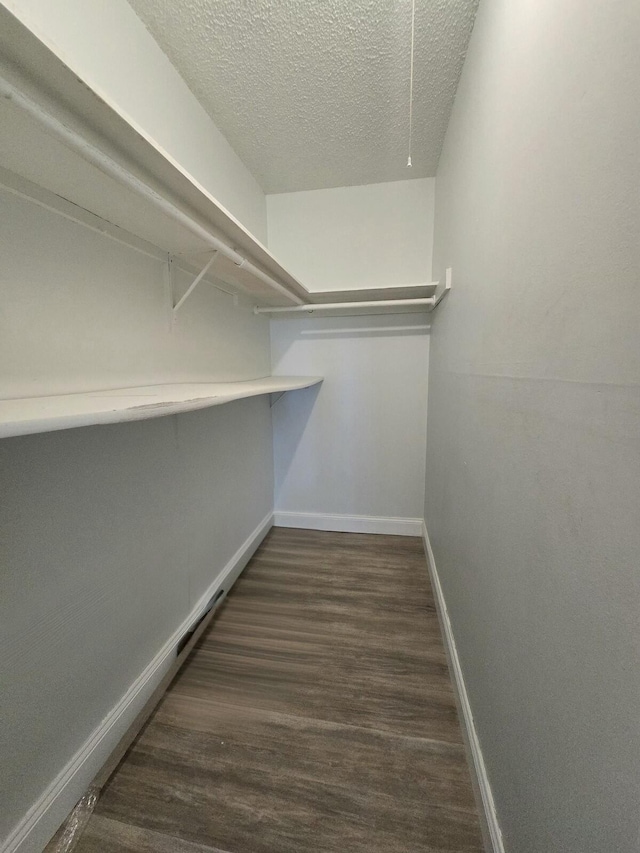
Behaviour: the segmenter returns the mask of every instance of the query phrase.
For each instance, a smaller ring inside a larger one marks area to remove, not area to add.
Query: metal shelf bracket
[[[269,395],[270,399],[270,408],[272,408],[278,401],[280,399],[288,392],[282,391],[280,392],[274,392]]]
[[[175,320],[178,312],[210,269],[219,253],[216,249],[200,272],[195,278],[179,300],[175,302],[174,261],[173,255],[169,255],[168,260],[168,273],[170,281],[170,290],[172,302],[172,315]]]

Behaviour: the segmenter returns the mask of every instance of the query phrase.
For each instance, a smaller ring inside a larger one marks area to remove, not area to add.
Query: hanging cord
[[[410,77],[409,110],[409,125],[408,154],[407,167],[412,167],[412,125],[413,91],[414,67],[414,42],[415,20],[415,0],[412,0],[411,36]]]

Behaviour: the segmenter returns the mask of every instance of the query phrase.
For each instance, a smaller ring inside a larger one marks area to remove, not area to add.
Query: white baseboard
[[[476,729],[457,650],[455,639],[426,526],[423,521],[422,534],[430,576],[439,614],[449,661],[460,708],[466,743],[471,756],[473,781],[482,806],[483,832],[488,853],[505,853],[502,836],[497,817],[493,795],[488,777],[480,744]]]
[[[276,511],[274,513],[274,526],[341,532],[399,535],[420,537],[422,533],[423,521],[419,518],[407,518],[364,516],[301,512]]]
[[[83,794],[174,662],[177,643],[197,620],[210,600],[221,587],[228,592],[273,524],[273,515],[269,513],[241,546],[218,575],[187,617],[166,642],[120,700],[71,759],[2,844],[0,853],[40,853]]]

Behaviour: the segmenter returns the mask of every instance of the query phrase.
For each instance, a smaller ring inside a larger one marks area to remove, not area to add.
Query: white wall
[[[1,440],[0,563],[0,681],[2,688],[0,803],[0,848],[23,821],[19,837],[26,837],[19,853],[38,853],[85,790],[176,655],[159,658],[160,652],[235,554],[272,511],[271,429],[268,399],[261,397],[184,415],[134,423],[92,427]],[[126,706],[126,694],[133,685],[141,692]],[[28,812],[33,805],[40,820],[31,827]],[[105,719],[117,708],[119,714],[105,727]],[[55,795],[50,803],[44,796],[49,789]],[[150,664],[160,668],[144,675]]]
[[[384,522],[379,519],[420,519],[423,511],[428,349],[428,315],[404,315],[274,320],[271,326],[273,372],[325,375],[323,387],[283,398],[273,407],[276,523],[344,529],[418,533],[415,523]],[[418,180],[272,195],[267,196],[269,250],[311,289],[320,290],[415,284],[431,281],[434,179]]]
[[[640,335],[640,8],[635,0],[482,0],[437,175],[434,274],[453,267],[454,289],[434,316],[430,365],[426,519],[508,853],[636,853],[640,843],[640,740],[638,736],[640,614]]]
[[[317,374],[326,377],[322,387],[283,397],[274,406],[275,509],[288,524],[296,520],[290,513],[307,513],[339,516],[421,518],[423,509],[428,350],[428,314],[415,314],[271,321],[273,373]],[[297,519],[302,523],[312,523],[314,519]],[[340,529],[335,520],[329,529]]]
[[[434,192],[434,179],[428,178],[397,182],[270,195],[267,196],[269,250],[298,278],[311,290],[328,290],[418,284],[431,281]]]
[[[255,378],[270,374],[268,321],[253,314],[251,300],[242,297],[235,308],[233,297],[202,282],[182,307],[172,330],[169,318],[169,297],[165,289],[162,263],[13,196],[0,192],[0,241],[3,262],[0,266],[0,291],[3,295],[0,316],[0,397],[25,396],[175,381],[216,381]],[[188,274],[177,272],[178,295],[190,282]]]
[[[27,832],[31,807],[41,816],[19,853],[38,853],[82,793],[165,669],[158,669],[131,704],[63,785],[60,775],[147,668],[229,561],[271,513],[273,497],[272,429],[268,398],[260,397],[200,412],[133,423],[0,440],[0,682],[2,686],[0,804],[0,850],[16,826]],[[253,314],[250,299],[234,299],[203,282],[183,307],[172,332],[161,263],[18,198],[0,192],[0,398],[183,380],[249,379],[270,374],[269,321]],[[42,798],[52,784],[57,787],[48,812]],[[178,284],[181,293],[189,279],[181,273]]]
[[[103,92],[121,108],[123,112],[147,132],[251,232],[265,244],[267,236],[265,195],[257,182],[209,117],[145,27],[125,0],[9,0],[1,1],[10,10],[94,89]]]

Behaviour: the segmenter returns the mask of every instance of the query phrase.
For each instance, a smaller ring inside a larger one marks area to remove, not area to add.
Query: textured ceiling
[[[413,168],[406,169],[407,154],[410,53],[411,0],[169,0],[129,0],[131,5],[266,192],[280,192],[434,176],[468,42],[478,0],[416,0],[413,124]]]

